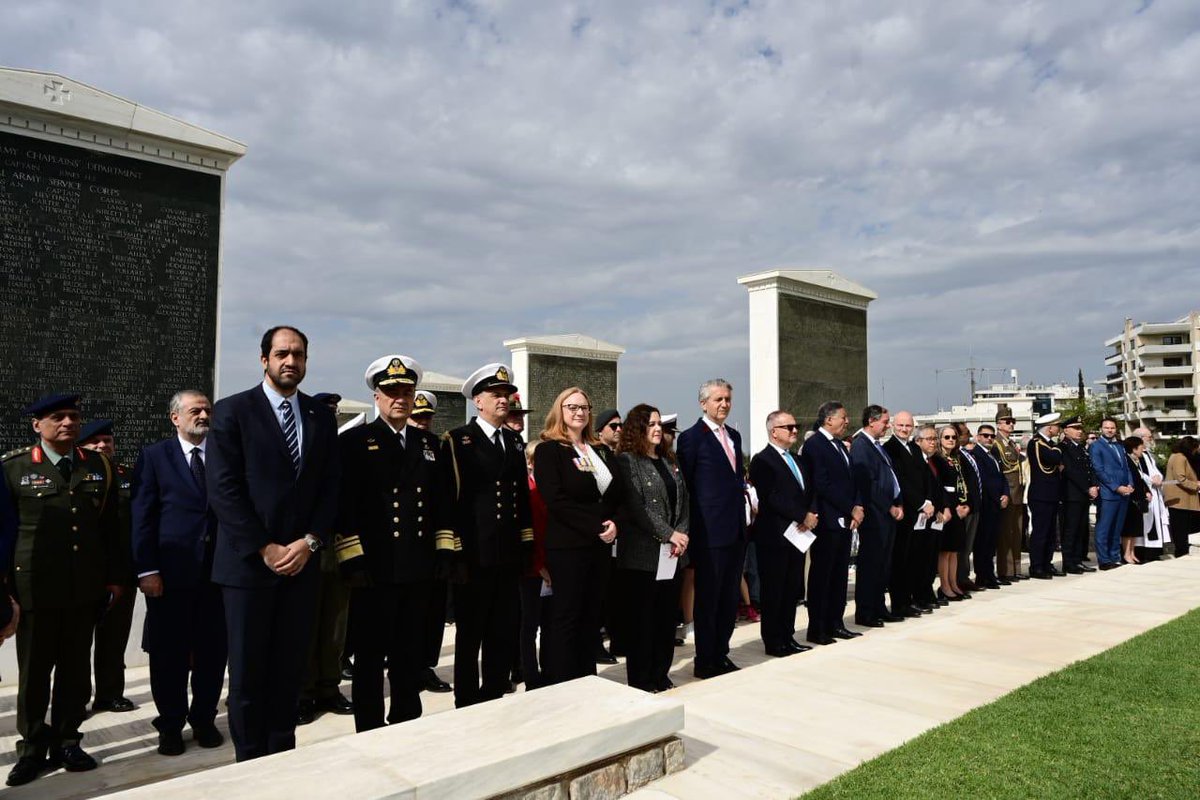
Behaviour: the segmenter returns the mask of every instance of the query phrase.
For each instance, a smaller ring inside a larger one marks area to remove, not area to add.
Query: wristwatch
[[[317,537],[311,534],[306,534],[304,539],[311,553],[317,552],[321,546],[321,540]]]

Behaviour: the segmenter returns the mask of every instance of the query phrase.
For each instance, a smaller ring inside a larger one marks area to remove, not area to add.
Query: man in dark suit
[[[762,614],[760,632],[767,654],[780,657],[812,649],[795,641],[796,608],[804,593],[805,553],[784,535],[794,523],[799,532],[808,532],[817,526],[817,515],[810,509],[811,499],[808,484],[796,459],[790,451],[797,441],[797,425],[793,415],[780,409],[767,416],[768,445],[751,460],[749,469],[750,481],[757,491],[759,503],[753,534],[758,556]]]
[[[844,618],[852,534],[864,520],[864,512],[852,475],[849,455],[842,440],[850,422],[842,403],[830,401],[821,405],[817,413],[818,430],[806,442],[801,453],[804,474],[810,476],[814,510],[817,515],[816,539],[810,550],[809,580],[807,599],[809,615],[808,640],[821,645],[833,644],[836,639],[848,639],[862,635],[845,629]]]
[[[261,362],[266,376],[262,384],[219,401],[215,407],[206,464],[209,502],[219,521],[212,579],[223,587],[229,647],[229,721],[238,762],[294,748],[298,702],[315,615],[320,573],[318,560],[310,557],[330,540],[335,523],[339,468],[335,418],[328,408],[297,390],[306,372],[308,339],[294,327],[280,326],[267,331],[261,342]]]
[[[418,718],[423,711],[420,696],[425,671],[429,601],[433,584],[436,552],[453,552],[454,536],[449,528],[445,471],[440,461],[438,436],[406,423],[414,407],[415,389],[424,372],[416,361],[404,355],[387,355],[371,363],[364,378],[374,394],[378,417],[373,423],[348,430],[340,436],[342,477],[336,550],[338,565],[352,587],[350,610],[357,635],[353,689],[355,728],[359,732]],[[391,710],[385,718],[383,680],[385,661],[390,687]]]
[[[183,754],[185,747],[181,733],[185,722],[191,725],[195,741],[203,748],[217,747],[225,740],[214,724],[227,661],[226,626],[220,588],[210,581],[218,521],[208,506],[205,462],[211,410],[208,398],[200,391],[184,390],[172,396],[168,410],[177,435],[144,448],[134,470],[135,496],[132,508],[132,546],[138,586],[146,597],[146,616],[142,647],[149,655],[151,691],[159,715],[152,721],[159,734],[158,753],[169,756]],[[193,697],[188,705],[189,672]]]
[[[885,622],[899,622],[905,619],[903,615],[890,613],[885,604],[885,591],[890,570],[897,521],[904,517],[899,481],[881,441],[890,428],[890,415],[886,408],[873,404],[867,406],[862,412],[862,430],[855,436],[850,454],[851,469],[857,492],[864,510],[864,518],[860,526],[855,593],[855,623],[867,627],[882,627]]]
[[[915,423],[910,412],[900,411],[892,419],[892,435],[882,445],[888,455],[900,487],[903,515],[897,522],[888,587],[891,600],[891,614],[913,617],[932,611],[932,606],[919,607],[915,590],[929,563],[933,536],[927,524],[919,530],[914,530],[914,524],[922,513],[928,519],[932,517],[935,510],[929,485],[931,476],[920,451],[912,440]]]
[[[964,532],[963,543],[958,554],[956,578],[958,587],[965,590],[986,590],[987,586],[978,586],[974,581],[970,580],[971,568],[983,500],[980,467],[976,461],[981,454],[972,439],[970,431],[965,423],[958,422],[953,424],[958,436],[961,470],[966,488],[971,511],[963,520]]]
[[[1055,573],[1052,563],[1062,489],[1062,472],[1063,452],[1054,440],[1060,431],[1059,422],[1061,415],[1056,412],[1039,417],[1035,422],[1036,432],[1028,448],[1030,475],[1028,502],[1031,517],[1030,558],[1029,574],[1032,579],[1051,579]]]
[[[1078,416],[1072,416],[1063,422],[1063,440],[1060,445],[1063,452],[1063,498],[1061,520],[1061,547],[1064,573],[1081,574],[1095,571],[1095,567],[1082,563],[1081,556],[1086,554],[1089,531],[1088,513],[1091,505],[1099,497],[1099,487],[1089,454],[1083,443],[1084,435],[1083,424]]]
[[[454,675],[455,706],[459,708],[502,697],[510,687],[510,675],[516,652],[519,627],[519,577],[533,546],[528,477],[524,449],[518,434],[504,426],[510,396],[515,389],[508,366],[494,362],[475,371],[465,382],[461,391],[474,405],[478,414],[467,424],[447,432],[442,439],[443,458],[454,491],[451,523],[456,539],[454,606],[456,624]]]
[[[699,402],[704,414],[694,425],[679,436],[677,450],[681,469],[690,494],[691,527],[689,548],[695,573],[694,622],[696,639],[695,676],[707,678],[739,669],[728,657],[730,638],[734,628],[745,555],[746,497],[741,461],[741,434],[724,424],[732,405],[732,386],[722,378],[705,381],[699,392]]]
[[[991,452],[997,431],[993,425],[984,423],[978,426],[975,436],[975,446],[969,451],[979,471],[981,501],[976,536],[973,548],[974,574],[974,583],[977,589],[999,589],[1010,581],[1001,582],[996,571],[997,547],[1002,514],[1009,504],[1009,484],[1001,466]]]

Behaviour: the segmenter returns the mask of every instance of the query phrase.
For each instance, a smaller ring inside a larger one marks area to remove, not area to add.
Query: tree
[[[1084,400],[1086,395],[1085,390],[1085,385],[1081,367],[1078,371],[1078,392],[1077,399]]]
[[[1070,401],[1065,401],[1057,408],[1064,418],[1078,415],[1079,416],[1086,432],[1098,432],[1103,418],[1111,415],[1107,396],[1094,396],[1090,398],[1080,396]]]

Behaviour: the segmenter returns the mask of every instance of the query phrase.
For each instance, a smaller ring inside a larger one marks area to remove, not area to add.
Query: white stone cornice
[[[865,311],[869,303],[879,297],[876,293],[839,275],[831,270],[783,270],[775,269],[739,277],[737,282],[751,293],[763,291],[774,291],[781,295],[796,296]]]
[[[567,357],[616,362],[625,351],[622,347],[580,334],[566,334],[540,337],[522,337],[504,341],[503,345],[513,353],[521,353]]]

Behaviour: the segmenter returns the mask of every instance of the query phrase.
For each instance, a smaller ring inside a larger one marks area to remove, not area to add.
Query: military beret
[[[597,432],[601,431],[608,423],[621,416],[617,409],[607,409],[599,412],[595,418],[594,429]]]
[[[336,404],[341,402],[343,398],[341,394],[330,392],[322,392],[313,395],[313,399],[318,402],[324,404]]]
[[[91,421],[82,427],[78,441],[82,443],[96,436],[103,435],[113,436],[114,421],[110,419],[97,419]]]
[[[64,393],[44,396],[28,406],[24,410],[24,414],[36,418],[41,418],[55,411],[66,409],[78,410],[80,406],[81,395],[77,394]]]
[[[504,364],[493,362],[478,369],[469,376],[464,383],[461,390],[465,398],[470,399],[486,390],[505,389],[513,393],[517,388],[511,381],[511,370]]]
[[[368,388],[373,390],[379,387],[384,387],[394,385],[407,385],[416,386],[420,381],[423,375],[423,370],[419,363],[407,356],[394,354],[376,359],[367,369],[364,376]]]
[[[413,406],[412,415],[436,414],[437,406],[437,396],[432,392],[424,390],[418,390],[415,395]]]

